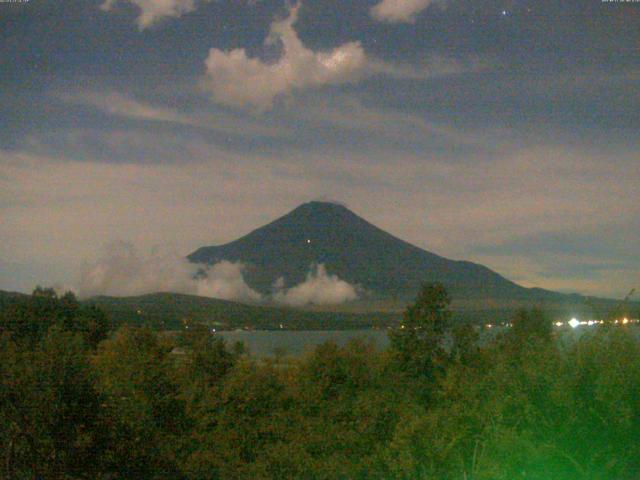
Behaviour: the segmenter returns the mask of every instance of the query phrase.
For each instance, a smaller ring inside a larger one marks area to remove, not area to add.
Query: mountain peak
[[[276,280],[283,278],[287,288],[304,281],[313,264],[323,264],[328,272],[377,296],[412,298],[423,281],[442,281],[455,295],[482,296],[489,298],[522,295],[525,290],[485,267],[467,262],[449,260],[410,244],[378,228],[339,203],[315,200],[302,204],[283,216],[230,243],[218,246],[202,247],[188,257],[191,262],[212,264],[224,260],[245,263],[247,283],[254,289],[268,293]]]
[[[331,204],[344,207],[347,208],[347,207],[346,203],[336,199],[328,197],[327,195],[322,195],[304,203],[320,203]]]
[[[314,201],[307,202],[300,205],[291,211],[290,214],[315,214],[338,213],[342,214],[347,213],[352,215],[356,215],[343,204],[332,201],[326,201],[312,200]]]

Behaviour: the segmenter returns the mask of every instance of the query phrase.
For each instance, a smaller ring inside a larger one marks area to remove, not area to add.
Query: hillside
[[[343,330],[377,328],[383,329],[396,324],[402,317],[400,310],[375,311],[357,307],[350,311],[344,310],[324,311],[292,308],[269,305],[258,306],[198,296],[170,293],[156,293],[139,296],[121,297],[99,296],[81,302],[96,305],[105,312],[113,325],[149,326],[159,330],[178,330],[191,323],[202,323],[218,330],[252,329],[321,330]],[[621,304],[617,301],[600,299],[593,302],[596,311],[585,303],[546,303],[541,305],[552,318],[566,321],[573,316],[581,318],[599,318]],[[506,303],[498,307],[487,307],[482,309],[454,308],[453,322],[468,322],[476,324],[508,322],[520,306]],[[5,309],[10,309],[28,299],[28,294],[0,291],[0,316]],[[621,311],[635,317],[640,310],[640,302],[627,302]]]
[[[219,330],[249,329],[324,330],[344,330],[374,328],[385,328],[396,324],[402,317],[401,312],[376,312],[304,310],[295,308],[249,305],[235,302],[197,296],[169,293],[156,293],[141,296],[121,297],[97,297],[84,301],[98,306],[105,311],[114,324],[145,325],[161,330],[171,330],[182,329],[187,323],[200,323],[208,325]],[[461,309],[453,310],[453,322],[468,322],[478,324],[506,322],[510,320],[518,308],[506,305],[499,308],[489,308],[481,310]],[[555,318],[567,319],[574,315],[587,317],[591,311],[584,305],[547,307],[546,311]]]
[[[8,307],[14,304],[20,300],[29,296],[23,293],[6,291],[0,290],[0,310]]]
[[[96,297],[86,301],[103,309],[114,323],[125,323],[131,325],[147,325],[160,329],[179,329],[188,323],[203,323],[219,329],[236,329],[241,328],[264,329],[311,330],[334,329],[356,329],[381,327],[399,320],[400,316],[392,313],[372,313],[364,314],[340,312],[313,312],[281,307],[258,306],[204,297],[170,293],[156,293],[147,295],[128,297]]]

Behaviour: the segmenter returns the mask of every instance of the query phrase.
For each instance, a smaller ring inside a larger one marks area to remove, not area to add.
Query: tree
[[[55,327],[67,332],[80,333],[86,346],[95,349],[100,341],[105,339],[110,329],[110,324],[104,312],[94,306],[81,304],[72,292],[68,292],[59,298],[54,290],[37,287],[31,296],[26,296],[5,307],[0,314],[0,333],[5,332],[15,341],[33,347],[46,336],[50,328]]]
[[[421,289],[414,304],[408,306],[403,316],[402,324],[390,331],[389,336],[392,348],[396,353],[402,368],[410,374],[432,379],[437,369],[442,366],[445,355],[443,347],[443,336],[451,317],[449,306],[451,302],[449,294],[441,283],[427,283],[422,285]]]
[[[246,479],[273,478],[264,471],[264,465],[260,460],[269,446],[284,441],[287,429],[293,426],[293,422],[286,422],[287,417],[283,413],[289,403],[280,372],[268,364],[259,365],[248,358],[239,362],[225,377],[222,383],[211,388],[208,392],[209,397],[202,403],[202,407],[196,414],[197,423],[192,434],[194,441],[189,455],[185,460],[183,467],[190,479],[210,479],[223,478]]]
[[[101,398],[94,386],[94,380],[81,336],[53,327],[43,339],[33,347],[16,343],[6,335],[0,337],[0,443],[6,447],[2,450],[3,478],[97,478],[103,457],[105,434],[100,417]]]
[[[171,354],[173,344],[146,328],[131,328],[123,327],[109,339],[101,343],[93,359],[93,363],[97,376],[97,388],[107,399],[104,406],[110,429],[110,460],[109,468],[117,478],[177,478],[177,454],[183,446],[185,435],[190,426],[185,410],[185,403],[180,394],[179,384],[174,378],[174,359]]]
[[[512,321],[512,337],[519,341],[533,340],[536,339],[545,342],[551,341],[553,329],[551,320],[540,308],[535,308],[531,310],[522,309],[517,312]]]
[[[473,365],[480,363],[480,349],[478,343],[479,335],[474,326],[469,324],[462,324],[452,329],[451,333],[452,339],[450,358],[454,361],[466,365]]]

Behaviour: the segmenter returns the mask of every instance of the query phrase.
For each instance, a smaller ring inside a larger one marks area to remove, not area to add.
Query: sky
[[[621,297],[640,282],[640,2],[589,0],[303,0],[298,3],[267,0],[31,0],[0,3],[0,289],[29,292],[36,284],[76,286],[83,266],[95,260],[109,243],[123,241],[142,252],[171,251],[182,257],[202,246],[229,242],[311,200],[337,200],[382,229],[441,256],[478,262],[523,285],[594,295]]]

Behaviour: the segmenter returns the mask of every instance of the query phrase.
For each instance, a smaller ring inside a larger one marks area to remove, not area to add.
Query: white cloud
[[[171,292],[197,295],[230,300],[242,300],[259,301],[261,296],[245,284],[242,274],[244,265],[224,261],[209,267],[193,264],[175,252],[154,250],[150,255],[140,255],[135,247],[129,243],[117,241],[106,246],[100,258],[95,262],[86,262],[83,266],[80,277],[79,295],[86,298],[98,295],[121,296],[139,295],[158,292]],[[200,268],[206,271],[206,278],[195,278],[195,274]]]
[[[336,275],[328,274],[324,265],[318,265],[308,273],[305,281],[287,290],[282,290],[283,282],[279,280],[274,285],[276,290],[273,297],[276,302],[298,307],[311,304],[320,305],[335,305],[350,301],[356,300],[358,295],[355,287],[347,282],[341,279]]]
[[[281,57],[271,64],[249,56],[243,47],[228,51],[212,48],[205,62],[206,72],[203,84],[217,103],[234,107],[249,107],[262,111],[270,109],[276,98],[301,90],[357,82],[366,77],[381,75],[397,78],[419,80],[441,75],[447,75],[482,68],[481,62],[475,60],[466,66],[448,59],[434,57],[429,60],[429,64],[417,66],[391,63],[367,56],[359,41],[346,42],[330,51],[313,51],[303,45],[294,28],[300,5],[292,7],[288,18],[272,23],[265,45],[281,44],[282,48]]]
[[[207,269],[207,277],[197,282],[197,294],[201,296],[233,300],[247,300],[256,302],[261,300],[261,295],[249,287],[245,282],[242,274],[244,269],[242,264],[225,261],[221,261]]]
[[[245,49],[240,48],[225,52],[215,48],[211,49],[205,62],[207,71],[206,86],[211,92],[215,101],[230,106],[249,106],[262,110],[270,108],[275,98],[298,89],[318,87],[323,85],[340,84],[357,81],[368,72],[367,58],[360,42],[348,42],[328,52],[314,52],[303,45],[293,27],[296,21],[299,6],[293,6],[288,18],[273,23],[266,44],[282,43],[282,55],[276,63],[266,63],[256,58],[248,57]]]
[[[415,16],[424,10],[430,5],[435,3],[439,0],[383,0],[372,7],[370,12],[374,19],[384,22],[393,23],[413,23],[415,20]]]
[[[194,10],[195,8],[195,0],[105,0],[100,8],[105,11],[111,11],[118,1],[127,2],[137,7],[140,12],[137,21],[138,28],[142,30],[149,27],[167,17],[179,17]]]

